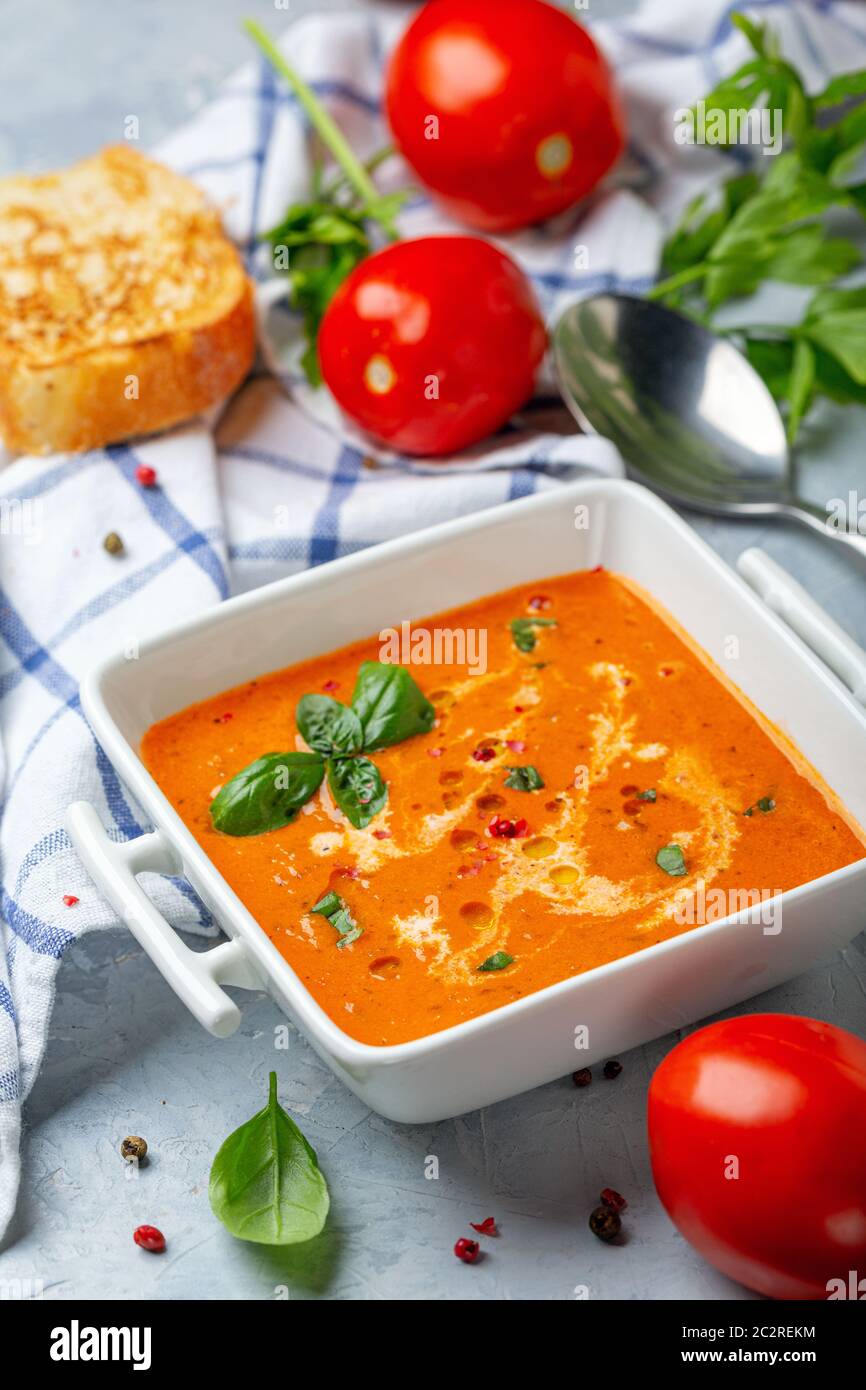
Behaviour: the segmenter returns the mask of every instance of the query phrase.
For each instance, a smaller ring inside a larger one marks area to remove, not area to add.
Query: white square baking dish
[[[137,660],[118,654],[95,669],[82,685],[83,707],[109,759],[157,826],[153,833],[120,845],[108,838],[95,807],[79,802],[68,811],[68,829],[91,876],[188,1007],[217,1037],[230,1035],[240,1021],[239,1008],[222,986],[265,988],[342,1080],[372,1108],[394,1121],[430,1122],[489,1104],[616,1054],[772,987],[849,942],[866,923],[866,858],[782,895],[782,931],[767,934],[755,911],[746,911],[589,971],[439,1033],[401,1045],[376,1047],[352,1040],[323,1012],[186,828],[139,759],[139,742],[150,724],[181,708],[266,672],[514,585],[599,564],[632,578],[658,599],[776,726],[790,737],[860,823],[866,823],[866,715],[823,664],[668,506],[644,489],[628,482],[586,481],[444,524],[245,594],[142,644]],[[146,870],[184,874],[230,939],[206,952],[192,952],[156,910],[134,876]],[[864,676],[853,643],[836,666]],[[822,636],[821,613],[813,605],[799,626]],[[738,638],[739,660],[725,661],[726,639]],[[590,1042],[576,1052],[576,1029]]]

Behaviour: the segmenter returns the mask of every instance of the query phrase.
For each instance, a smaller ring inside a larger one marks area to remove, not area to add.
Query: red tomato
[[[562,212],[588,193],[615,162],[623,147],[623,121],[607,66],[586,31],[568,14],[538,0],[433,0],[421,9],[392,54],[386,80],[386,111],[396,144],[417,175],[457,220],[487,231],[500,231],[524,226]]]
[[[529,282],[514,262],[492,245],[475,237],[425,237],[391,245],[363,261],[341,285],[328,307],[319,330],[318,346],[323,379],[347,415],[375,438],[404,453],[442,456],[465,448],[501,427],[532,393],[535,374],[546,349],[546,332]]]
[[[711,1263],[732,1278],[765,1295],[781,1299],[824,1299],[857,1286],[857,1277],[866,1276],[866,1042],[827,1023],[790,1015],[765,1014],[737,1018],[703,1028],[676,1046],[656,1070],[649,1091],[649,1138],[654,1181],[663,1204],[682,1234]]]

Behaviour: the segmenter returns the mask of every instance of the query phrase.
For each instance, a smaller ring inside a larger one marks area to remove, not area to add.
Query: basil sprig
[[[265,1107],[229,1136],[216,1154],[210,1174],[209,1199],[213,1212],[231,1234],[240,1239],[267,1245],[286,1246],[306,1241],[321,1233],[329,1210],[328,1186],[319,1168],[316,1154],[290,1116],[282,1109],[277,1098],[277,1077],[274,1071],[270,1075],[268,1102]]]
[[[810,93],[801,74],[782,54],[777,34],[742,14],[732,13],[729,20],[744,34],[753,51],[744,65],[726,77],[692,109],[692,135],[699,134],[701,120],[723,118],[723,132],[733,144],[738,132],[728,118],[761,109],[781,117],[785,148],[771,159],[759,158],[726,182],[713,197],[701,193],[690,204],[663,249],[663,279],[649,294],[711,326],[716,311],[730,299],[747,299],[767,280],[817,288],[799,323],[751,324],[743,312],[742,327],[731,331],[786,414],[789,444],[795,442],[804,416],[821,396],[845,404],[866,402],[866,297],[863,286],[848,287],[842,278],[863,262],[858,240],[834,234],[845,216],[851,225],[866,215],[866,188],[861,167],[866,131],[866,69],[833,77],[823,91]]]
[[[361,664],[350,707],[326,695],[307,694],[298,702],[296,717],[299,731],[314,752],[271,753],[259,758],[231,778],[210,805],[213,828],[235,837],[259,834],[283,827],[295,819],[298,811],[317,791],[327,770],[328,784],[336,804],[355,828],[364,829],[388,802],[387,787],[376,765],[361,754],[380,749],[431,730],[436,712],[407,670],[396,665],[367,661]]]

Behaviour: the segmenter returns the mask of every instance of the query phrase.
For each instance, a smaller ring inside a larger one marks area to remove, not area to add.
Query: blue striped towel
[[[267,256],[256,245],[255,232],[275,222],[290,200],[304,196],[309,181],[308,132],[293,101],[265,65],[252,60],[228,82],[218,99],[156,153],[201,184],[220,206],[261,287],[263,364],[217,422],[196,422],[167,436],[68,458],[15,458],[0,475],[0,709],[3,767],[0,989],[0,1236],[6,1228],[18,1187],[21,1104],[33,1085],[45,1047],[58,965],[68,947],[86,931],[119,925],[88,881],[61,826],[66,805],[81,797],[95,802],[112,835],[123,840],[147,829],[143,815],[92,738],[79,703],[78,679],[101,655],[245,589],[431,523],[551,486],[587,468],[616,474],[622,466],[609,445],[564,431],[558,414],[532,407],[504,434],[457,467],[428,466],[380,453],[347,432],[322,393],[312,393],[296,369],[297,324],[268,283]],[[652,0],[629,23],[593,27],[617,70],[630,113],[631,147],[612,185],[580,211],[503,242],[530,272],[549,320],[572,298],[604,286],[642,290],[656,271],[662,221],[730,166],[717,151],[678,147],[672,142],[673,109],[692,101],[745,56],[745,42],[730,24],[731,5],[717,0]],[[362,13],[310,18],[285,32],[284,49],[328,103],[362,155],[385,143],[380,108],[383,60],[404,18],[373,6]],[[765,0],[747,7],[778,25],[787,51],[816,84],[864,62],[866,14],[854,3],[786,4]],[[208,933],[217,930],[183,882],[162,879],[152,891],[160,909],[183,929]],[[426,199],[418,197],[406,211],[401,226],[406,236],[450,228]],[[133,476],[140,461],[157,468],[159,488],[142,489]],[[114,529],[127,543],[124,559],[108,556],[100,542]]]

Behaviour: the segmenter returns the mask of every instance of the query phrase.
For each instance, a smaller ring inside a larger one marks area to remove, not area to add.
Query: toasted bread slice
[[[237,253],[221,229],[218,215],[193,183],[126,146],[116,146],[57,174],[0,178],[0,440],[16,452],[78,451],[168,427],[214,404],[238,385],[249,369],[255,347],[252,290]]]

